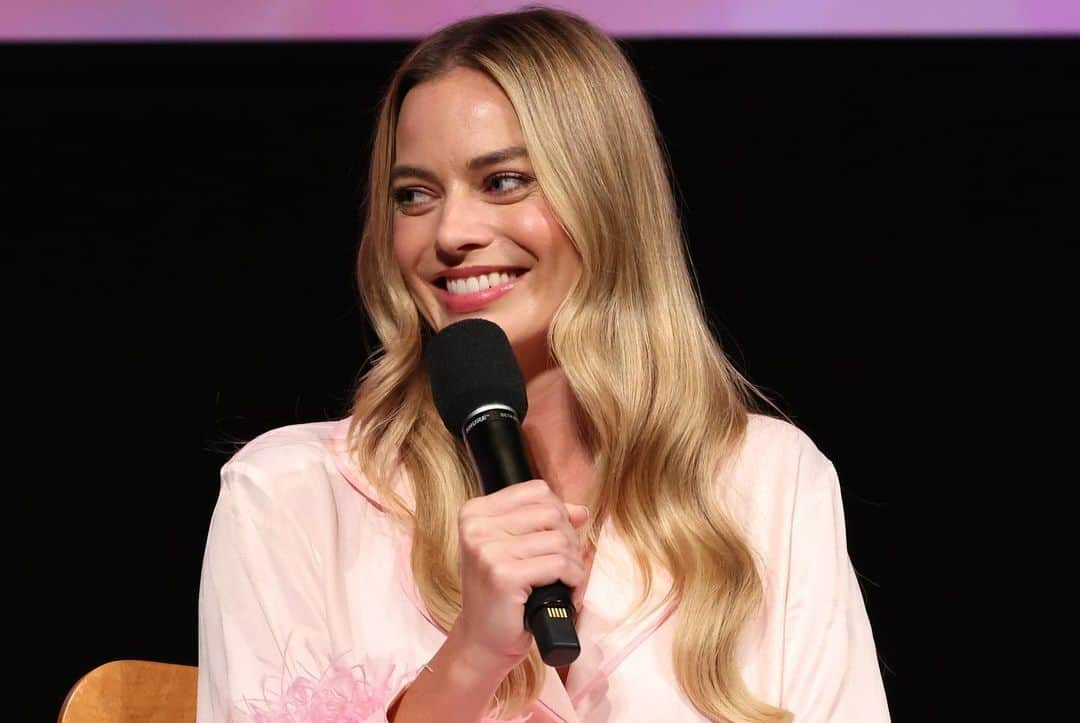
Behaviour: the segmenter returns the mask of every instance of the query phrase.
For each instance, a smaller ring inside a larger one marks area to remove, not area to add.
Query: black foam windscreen
[[[466,418],[479,407],[495,403],[507,405],[515,410],[519,420],[523,420],[527,411],[527,399],[523,377],[506,334],[497,324],[483,319],[467,319],[447,326],[429,339],[425,354],[435,404],[447,428],[456,435],[460,435]]]

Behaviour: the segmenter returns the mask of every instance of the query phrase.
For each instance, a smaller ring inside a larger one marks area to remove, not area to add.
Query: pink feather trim
[[[386,720],[385,712],[394,695],[413,680],[416,675],[399,672],[394,665],[369,660],[351,667],[339,663],[331,664],[319,677],[299,674],[286,683],[282,681],[282,689],[258,701],[245,700],[242,721],[253,723],[367,723]]]
[[[238,718],[233,723],[381,723],[386,721],[386,710],[396,695],[415,679],[424,666],[410,673],[399,671],[395,665],[369,659],[352,667],[339,663],[332,664],[318,677],[302,674],[294,676],[287,686],[282,680],[282,690],[268,694],[262,701],[245,700]],[[478,723],[526,723],[531,713],[510,719],[484,718]]]

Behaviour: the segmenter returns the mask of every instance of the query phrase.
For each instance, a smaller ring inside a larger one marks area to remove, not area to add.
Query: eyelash
[[[519,181],[521,185],[516,188],[505,191],[495,191],[495,195],[505,195],[513,193],[535,180],[526,174],[515,172],[503,172],[492,175],[485,180],[485,186],[489,186],[498,181],[505,179],[513,179]],[[399,208],[409,208],[419,204],[416,202],[410,202],[407,200],[409,195],[415,192],[424,192],[423,189],[411,187],[404,187],[393,190],[391,195],[394,202]]]

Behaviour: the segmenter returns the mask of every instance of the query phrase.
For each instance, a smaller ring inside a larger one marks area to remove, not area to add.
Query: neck
[[[552,367],[531,375],[526,384],[529,408],[522,428],[524,439],[538,473],[565,502],[592,506],[596,490],[592,459],[581,433],[578,421],[578,407],[562,368]]]

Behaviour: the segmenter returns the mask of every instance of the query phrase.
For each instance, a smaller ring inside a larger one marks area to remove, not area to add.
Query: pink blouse
[[[390,520],[376,492],[345,453],[346,420],[283,427],[247,443],[222,469],[222,484],[206,544],[199,598],[198,722],[239,721],[279,722],[386,721],[386,708],[434,655],[446,637],[427,615],[409,566],[410,534]],[[754,414],[724,497],[760,562],[765,602],[741,641],[740,668],[748,688],[760,698],[794,712],[796,721],[871,723],[890,720],[868,616],[847,551],[840,488],[834,467],[805,434],[786,422]],[[548,669],[543,691],[522,716],[532,723],[646,723],[705,720],[681,693],[669,659],[675,624],[671,608],[655,606],[667,588],[661,573],[645,614],[627,618],[640,587],[631,556],[614,531],[603,526],[577,625],[582,650],[564,685],[555,670]],[[408,487],[399,479],[396,489],[409,501]]]

